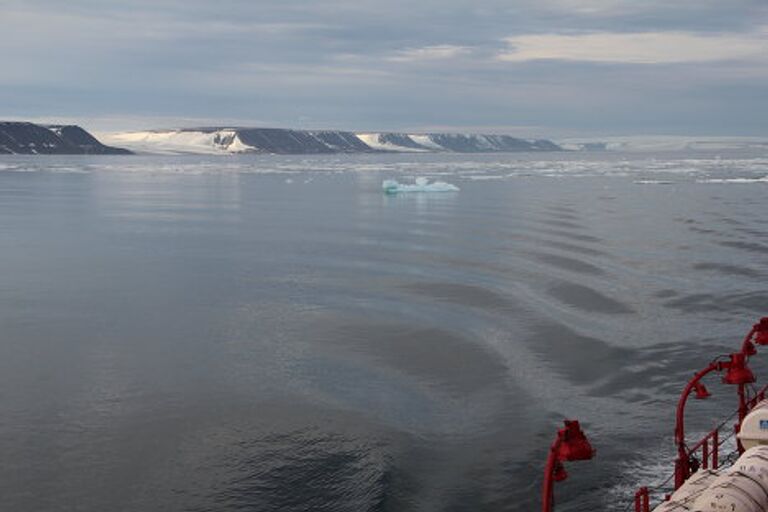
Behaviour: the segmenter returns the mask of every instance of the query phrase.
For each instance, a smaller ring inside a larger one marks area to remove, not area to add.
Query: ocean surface
[[[306,157],[11,157],[0,159],[0,508],[11,511],[397,511],[531,511],[539,508],[541,473],[548,446],[563,418],[578,418],[598,452],[595,460],[568,464],[569,479],[556,487],[558,510],[624,511],[638,484],[661,484],[671,471],[673,406],[686,378],[718,354],[734,351],[753,322],[768,312],[768,152],[654,154],[377,155]],[[734,390],[712,381],[713,400],[694,404],[691,432],[704,431],[735,409]],[[459,192],[382,194],[383,179],[412,184],[417,176],[455,184]]]

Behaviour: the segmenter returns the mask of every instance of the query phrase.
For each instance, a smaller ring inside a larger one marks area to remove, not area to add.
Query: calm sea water
[[[537,510],[542,463],[555,429],[564,417],[580,418],[599,455],[593,462],[569,464],[570,478],[556,488],[559,510],[623,510],[636,485],[661,481],[670,470],[674,399],[686,377],[719,353],[731,351],[755,319],[768,313],[768,209],[768,154],[611,155],[555,154],[471,156],[401,155],[336,157],[2,157],[0,172],[0,509],[20,511],[394,511]],[[382,179],[410,182],[421,175],[458,185],[456,193],[383,195]],[[714,383],[710,409],[730,412],[734,392]],[[705,408],[698,429],[713,424]]]

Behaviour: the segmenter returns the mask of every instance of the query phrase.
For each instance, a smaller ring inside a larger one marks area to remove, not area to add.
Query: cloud
[[[210,124],[237,118],[274,126],[305,126],[308,117],[318,126],[372,130],[427,126],[478,129],[513,125],[531,126],[531,131],[566,130],[665,130],[766,132],[768,65],[768,3],[764,0],[491,0],[468,2],[460,0],[323,0],[228,0],[225,4],[201,0],[139,0],[106,2],[99,0],[0,0],[0,65],[0,116],[89,119],[101,126],[140,125],[145,118],[147,127],[189,123]],[[687,63],[683,65],[606,65],[602,62],[657,63]]]
[[[32,43],[47,44],[54,38],[65,40],[69,43],[99,43],[115,47],[128,42],[172,42],[186,39],[235,38],[250,35],[272,36],[281,35],[292,37],[299,33],[328,29],[330,25],[305,22],[265,22],[231,19],[207,20],[203,22],[199,20],[170,19],[142,11],[125,13],[119,17],[109,16],[102,12],[91,13],[69,12],[50,12],[43,16],[32,8],[5,12],[0,20],[0,42],[7,44],[28,44]]]
[[[564,12],[572,12],[587,15],[605,15],[635,10],[642,8],[648,9],[652,6],[656,7],[657,2],[646,0],[639,2],[635,0],[542,0],[542,5],[546,7]]]
[[[434,45],[415,48],[410,48],[399,51],[396,55],[389,57],[387,60],[395,62],[411,62],[435,60],[443,60],[456,58],[470,53],[470,48],[465,46],[447,45]]]
[[[548,34],[515,36],[503,39],[511,48],[497,55],[497,59],[502,61],[517,62],[540,60],[556,60],[642,64],[660,64],[738,60],[758,58],[768,55],[768,26],[754,32],[745,34],[700,34],[680,31],[631,33],[597,32],[575,35]]]
[[[698,12],[715,8],[722,7],[722,2],[718,0],[676,0],[672,2],[665,0],[645,0],[641,1],[633,0],[538,0],[537,5],[554,12],[569,13],[586,16],[626,16],[641,13],[655,12],[668,14],[677,11],[694,10]],[[743,7],[751,0],[731,0]]]

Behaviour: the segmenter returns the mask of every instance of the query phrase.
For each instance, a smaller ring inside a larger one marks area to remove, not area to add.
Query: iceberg
[[[424,177],[417,177],[414,184],[402,184],[395,180],[383,180],[382,187],[385,194],[394,194],[408,192],[453,192],[461,190],[457,186],[441,181],[437,181],[430,183],[428,179]]]

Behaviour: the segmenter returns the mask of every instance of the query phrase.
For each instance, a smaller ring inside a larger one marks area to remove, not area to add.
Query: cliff
[[[111,143],[127,147],[139,152],[177,154],[189,153],[196,154],[256,153],[273,154],[322,154],[345,153],[418,152],[442,152],[465,153],[538,151],[559,151],[563,149],[549,140],[527,140],[504,135],[456,134],[440,133],[415,134],[401,133],[361,133],[325,130],[320,131],[267,128],[248,128],[206,127],[202,128],[115,133],[108,136]]]
[[[0,154],[130,154],[131,152],[127,150],[104,145],[89,133],[80,127],[73,125],[53,125],[49,126],[39,125],[27,122],[0,122]]]

